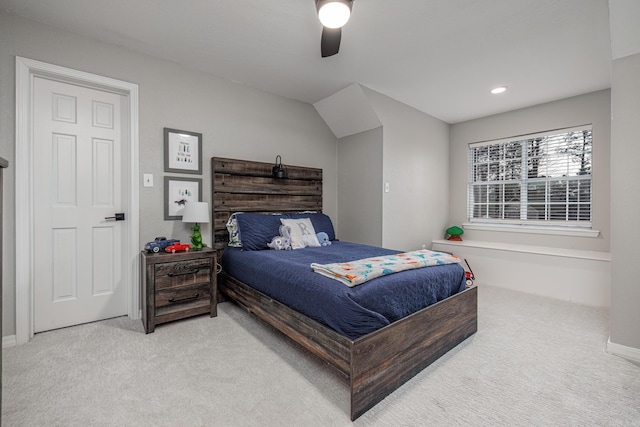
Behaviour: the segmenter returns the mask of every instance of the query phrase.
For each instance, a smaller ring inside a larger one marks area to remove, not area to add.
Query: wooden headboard
[[[272,171],[273,163],[268,163],[252,161],[213,157],[211,162],[213,218],[212,241],[219,258],[229,239],[226,224],[230,215],[236,212],[289,212],[310,210],[322,212],[322,169],[298,166],[285,165],[289,177],[285,179],[272,178]]]

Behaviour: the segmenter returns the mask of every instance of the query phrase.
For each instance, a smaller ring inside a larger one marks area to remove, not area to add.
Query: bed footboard
[[[477,331],[477,287],[473,287],[426,308],[375,332],[365,335],[354,342],[352,354],[351,389],[351,419],[354,420],[364,413],[426,367]]]

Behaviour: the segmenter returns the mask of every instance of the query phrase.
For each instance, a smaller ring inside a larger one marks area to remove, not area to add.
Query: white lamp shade
[[[209,223],[210,220],[208,202],[187,202],[183,210],[182,218],[182,222],[197,223]]]
[[[351,8],[344,0],[338,0],[336,1],[326,1],[318,8],[318,17],[323,26],[329,28],[340,28],[346,24],[350,18]]]

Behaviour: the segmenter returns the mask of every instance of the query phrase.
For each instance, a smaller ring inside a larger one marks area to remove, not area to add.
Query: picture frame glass
[[[165,219],[181,219],[186,202],[201,201],[201,179],[189,179],[174,177],[166,177],[165,186]]]
[[[169,151],[168,155],[169,159],[169,167],[173,169],[177,169],[198,170],[198,139],[196,136],[183,134],[169,133]]]

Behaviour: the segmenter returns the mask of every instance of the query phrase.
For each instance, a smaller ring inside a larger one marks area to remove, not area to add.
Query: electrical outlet
[[[144,187],[153,187],[153,174],[143,174],[143,177]]]

